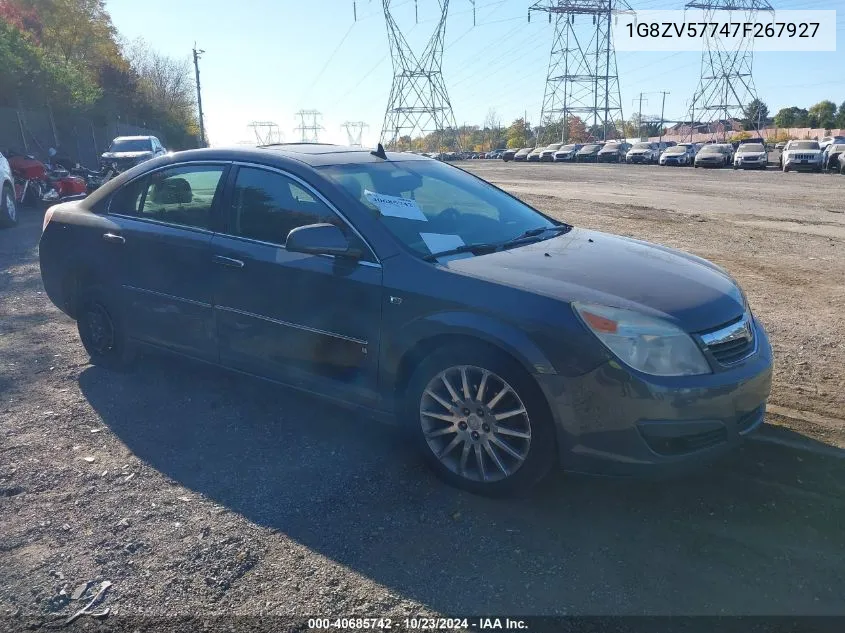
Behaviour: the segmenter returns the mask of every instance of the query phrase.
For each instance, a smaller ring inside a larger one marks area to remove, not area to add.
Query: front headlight
[[[711,369],[698,346],[686,332],[668,322],[633,311],[601,305],[575,302],[572,306],[583,322],[612,353],[624,363],[634,369],[654,376],[674,376],[697,375],[711,373]]]

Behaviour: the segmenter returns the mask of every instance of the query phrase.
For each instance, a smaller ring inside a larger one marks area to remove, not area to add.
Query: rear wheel
[[[116,305],[103,286],[96,285],[82,289],[76,303],[77,328],[81,341],[93,364],[119,371],[129,366],[134,357],[134,350],[127,336],[123,321]]]
[[[13,189],[9,184],[5,184],[0,193],[0,228],[14,227],[17,223],[17,207]]]
[[[404,416],[413,423],[416,440],[426,460],[435,472],[448,483],[478,494],[498,496],[525,492],[544,477],[555,462],[556,443],[553,423],[543,393],[527,372],[506,356],[486,347],[469,345],[439,350],[424,360],[412,377],[406,392]]]

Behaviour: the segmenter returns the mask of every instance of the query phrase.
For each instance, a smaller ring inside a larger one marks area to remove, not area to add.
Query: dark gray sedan
[[[77,322],[81,340],[94,363],[116,368],[126,365],[139,348],[154,348],[212,363],[338,400],[404,426],[436,472],[453,484],[487,495],[526,490],[557,464],[575,471],[617,474],[655,473],[707,461],[725,452],[762,424],[771,381],[772,353],[765,333],[735,281],[722,269],[698,257],[637,240],[581,229],[553,220],[496,187],[453,166],[416,155],[331,146],[295,144],[246,149],[188,151],[158,158],[125,172],[84,200],[57,205],[47,211],[40,249],[42,279],[49,298]]]

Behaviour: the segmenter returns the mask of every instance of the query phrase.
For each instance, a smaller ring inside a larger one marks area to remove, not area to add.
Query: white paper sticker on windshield
[[[431,253],[437,253],[453,249],[464,245],[464,242],[458,235],[431,233],[419,233]]]
[[[415,200],[381,194],[364,189],[364,194],[368,201],[375,205],[379,210],[382,215],[402,218],[423,221],[427,221],[426,217],[423,213]]]

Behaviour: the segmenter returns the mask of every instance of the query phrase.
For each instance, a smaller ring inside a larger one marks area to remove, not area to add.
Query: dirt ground
[[[175,615],[213,616],[223,614],[273,616],[272,631],[301,630],[305,616],[382,616],[486,614],[845,615],[845,460],[756,441],[705,471],[665,481],[600,480],[556,474],[525,499],[491,500],[460,493],[436,481],[397,430],[278,386],[167,358],[148,356],[131,373],[111,373],[88,364],[73,323],[50,304],[41,287],[37,254],[41,216],[25,210],[19,227],[0,232],[0,631],[57,624],[84,604],[103,580],[114,583],[101,606],[112,609],[108,622],[132,617],[130,631],[169,631]],[[725,265],[743,284],[771,334],[778,362],[772,421],[791,437],[808,436],[821,447],[842,444],[844,336],[840,318],[845,290],[842,201],[845,178],[604,166],[508,165],[469,165],[484,176],[567,221],[683,247]],[[76,587],[94,582],[81,599],[72,599]],[[95,622],[87,615],[76,622],[91,631]]]
[[[836,174],[781,173],[777,168],[761,172],[626,165],[587,165],[503,163],[499,161],[468,161],[461,165],[555,217],[580,226],[636,237],[693,252],[726,268],[742,284],[754,312],[766,326],[775,352],[775,375],[768,421],[827,444],[845,448],[845,178]]]

